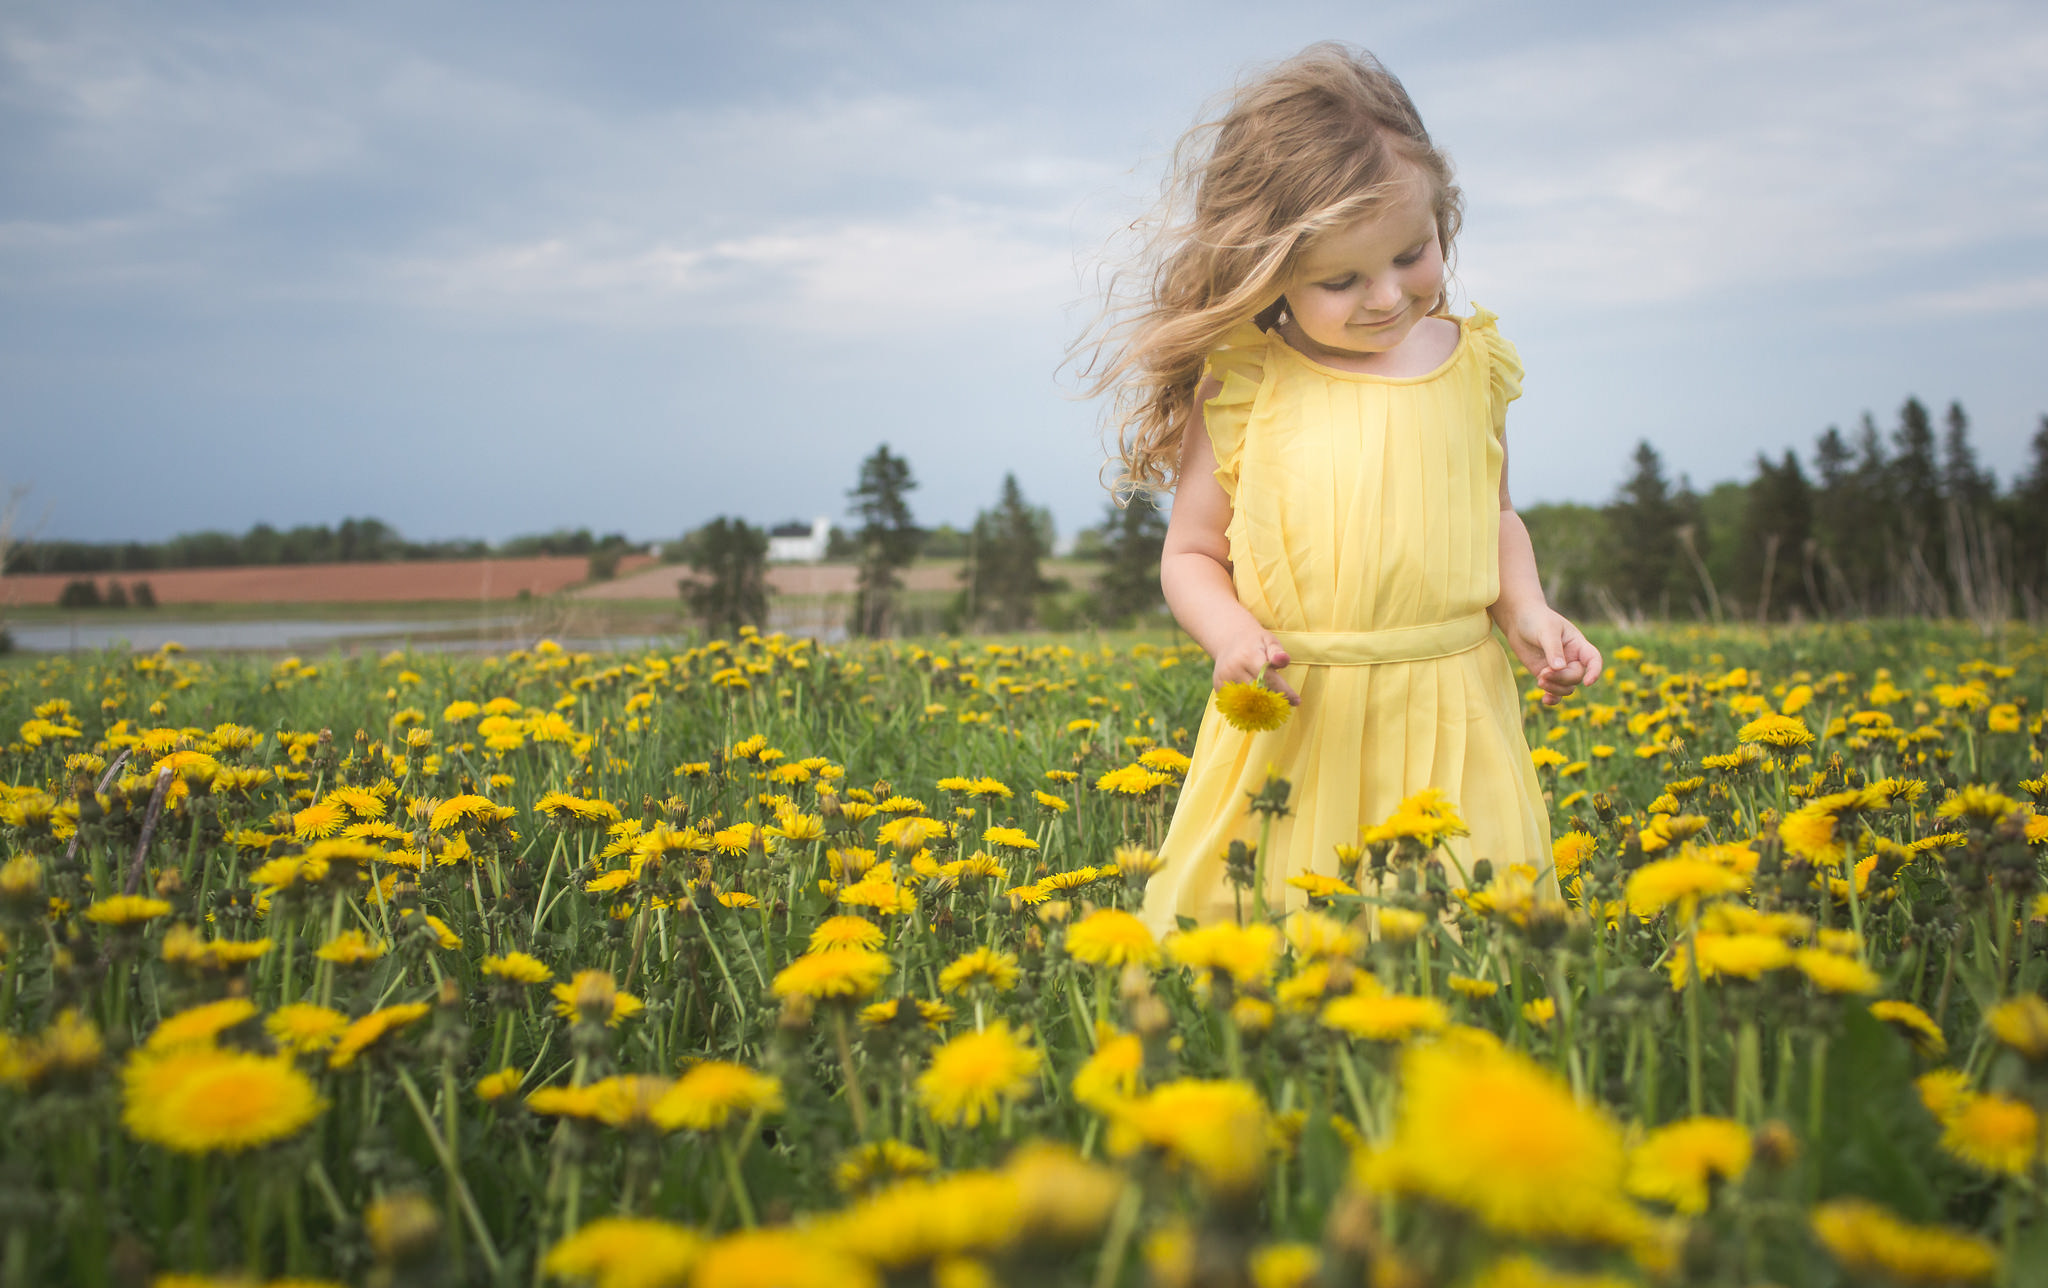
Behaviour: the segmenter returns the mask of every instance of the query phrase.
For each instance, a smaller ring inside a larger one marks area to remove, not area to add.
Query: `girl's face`
[[[1362,220],[1326,234],[1311,244],[1284,286],[1287,310],[1305,340],[1329,354],[1363,356],[1388,352],[1402,344],[1416,323],[1434,308],[1443,291],[1445,269],[1428,185],[1418,177],[1405,184],[1399,198]]]

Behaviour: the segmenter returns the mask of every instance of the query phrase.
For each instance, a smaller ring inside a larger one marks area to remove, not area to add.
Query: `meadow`
[[[2048,635],[1914,624],[1640,632],[1606,639],[1613,670],[1600,687],[1525,718],[1553,818],[1555,875],[1473,854],[1453,802],[1424,794],[1362,829],[1319,873],[1262,874],[1250,831],[1242,917],[1154,938],[1136,911],[1209,695],[1207,659],[1187,644],[1117,635],[823,646],[775,635],[597,656],[543,644],[497,656],[197,657],[178,649],[13,661],[0,672],[0,1285],[927,1285],[1783,1285],[2048,1283],[2048,884]],[[1294,786],[1274,780],[1259,805],[1283,816]]]

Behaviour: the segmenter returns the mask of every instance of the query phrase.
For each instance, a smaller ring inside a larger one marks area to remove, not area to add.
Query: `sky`
[[[848,3],[262,3],[9,0],[0,24],[0,484],[28,489],[22,522],[45,539],[115,540],[376,515],[417,540],[586,527],[660,541],[724,513],[759,524],[843,513],[861,459],[885,441],[912,464],[918,520],[962,524],[994,501],[1007,471],[1067,534],[1104,516],[1100,416],[1061,363],[1094,312],[1116,233],[1151,206],[1172,143],[1248,70],[1328,37],[1369,47],[1404,81],[1467,194],[1455,299],[1495,310],[1529,371],[1509,429],[1517,501],[1605,501],[1641,438],[1701,488],[1870,413],[1888,429],[1906,397],[1967,408],[1980,458],[2010,480],[2048,404],[2048,6],[2029,0],[1632,4],[1420,3]]]

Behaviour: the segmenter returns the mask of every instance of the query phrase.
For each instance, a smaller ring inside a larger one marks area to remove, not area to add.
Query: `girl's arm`
[[[1168,606],[1179,623],[1214,660],[1213,685],[1257,681],[1263,671],[1270,686],[1296,704],[1299,695],[1274,672],[1289,664],[1288,655],[1236,598],[1230,570],[1227,530],[1231,515],[1230,498],[1214,475],[1217,463],[1203,420],[1203,407],[1221,385],[1211,378],[1198,391],[1192,422],[1184,435],[1183,454],[1161,559],[1161,584]]]
[[[1500,489],[1499,561],[1500,595],[1489,611],[1517,656],[1544,690],[1543,704],[1553,706],[1580,685],[1592,686],[1603,670],[1602,654],[1570,621],[1550,608],[1543,592],[1529,534],[1511,502],[1504,453]]]

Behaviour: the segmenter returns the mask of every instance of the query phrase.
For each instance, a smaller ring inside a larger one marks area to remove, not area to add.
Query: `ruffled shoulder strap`
[[[1474,303],[1472,314],[1464,323],[1472,341],[1486,358],[1493,430],[1497,438],[1504,435],[1508,403],[1520,397],[1524,370],[1515,346],[1498,333],[1497,315]]]
[[[1219,390],[1204,406],[1204,418],[1218,464],[1214,474],[1234,503],[1246,426],[1263,381],[1267,356],[1268,335],[1249,319],[1228,333],[1218,348],[1210,352],[1202,372],[1205,385],[1211,377],[1219,382]]]

